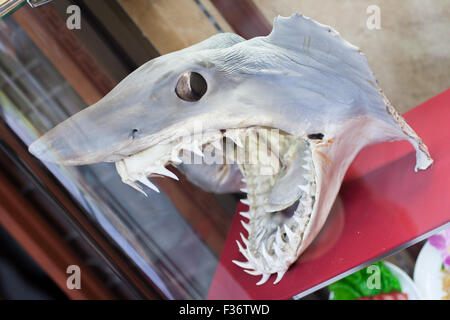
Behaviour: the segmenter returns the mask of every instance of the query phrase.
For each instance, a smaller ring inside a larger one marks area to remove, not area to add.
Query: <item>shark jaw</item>
[[[143,185],[158,191],[148,178],[155,175],[177,177],[165,167],[169,163],[177,165],[190,181],[207,190],[215,192],[246,192],[248,197],[243,202],[249,205],[249,211],[241,213],[246,234],[237,245],[245,260],[234,262],[247,272],[261,278],[258,284],[265,283],[272,274],[277,274],[275,282],[279,281],[290,266],[311,243],[324,225],[348,168],[359,151],[366,146],[386,141],[408,140],[416,150],[416,171],[428,168],[433,161],[425,144],[389,102],[380,89],[364,55],[355,47],[340,37],[337,31],[296,13],[289,18],[279,17],[274,21],[274,28],[268,36],[245,40],[234,34],[219,34],[191,47],[155,59],[138,68],[96,104],[79,112],[58,125],[29,147],[30,152],[42,160],[68,165],[83,165],[101,162],[114,162],[123,182],[145,194]],[[268,128],[280,128],[279,141],[267,133]],[[210,153],[225,161],[208,163]],[[205,162],[191,162],[186,154],[196,156]],[[194,131],[197,123],[205,125],[204,130]]]
[[[187,138],[183,137],[161,144],[156,145],[116,162],[116,168],[123,182],[146,195],[145,191],[139,183],[157,192],[158,188],[147,178],[153,176],[165,176],[178,180],[177,176],[165,167],[169,163],[176,166],[192,159],[191,155],[204,158],[202,165],[208,164],[207,156],[213,154],[223,160],[222,166],[237,164],[242,176],[243,187],[240,191],[247,194],[247,198],[240,201],[249,206],[249,211],[239,213],[244,218],[241,222],[248,235],[241,234],[242,243],[236,239],[239,250],[246,261],[232,261],[250,275],[261,276],[258,286],[265,283],[272,274],[277,274],[274,284],[279,282],[291,264],[295,262],[300,254],[306,229],[316,209],[315,203],[318,198],[316,184],[318,183],[312,153],[312,149],[316,142],[324,136],[319,134],[302,137],[296,137],[280,130],[256,126],[247,128],[205,131],[200,135]]]

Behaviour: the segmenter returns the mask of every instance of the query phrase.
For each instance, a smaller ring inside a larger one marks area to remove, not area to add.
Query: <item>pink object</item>
[[[431,245],[440,251],[441,251],[443,263],[445,268],[450,271],[450,227],[443,232],[443,234],[438,234],[431,236],[428,240]]]
[[[350,168],[334,206],[322,231],[309,248],[289,270],[279,284],[273,286],[274,276],[262,286],[255,286],[260,277],[251,276],[230,261],[243,259],[234,240],[240,239],[239,232],[246,232],[241,225],[241,215],[235,214],[207,299],[287,299],[301,293],[306,293],[337,280],[345,273],[356,270],[393,252],[412,244],[450,221],[450,153],[447,145],[450,140],[450,89],[442,93],[405,114],[405,118],[427,145],[435,161],[429,170],[414,173],[415,157],[414,150],[408,142],[384,143],[368,147],[359,154]],[[240,204],[236,211],[246,211],[246,205]]]

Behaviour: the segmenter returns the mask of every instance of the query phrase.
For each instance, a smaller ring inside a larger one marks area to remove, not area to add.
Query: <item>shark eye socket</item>
[[[207,90],[207,85],[206,81],[203,76],[198,73],[194,72],[187,72],[182,74],[178,81],[176,86],[175,91],[178,97],[183,100],[192,102],[199,101],[206,92]]]
[[[314,140],[322,140],[324,136],[324,134],[320,133],[316,133],[314,134],[309,134],[308,137],[309,139]]]

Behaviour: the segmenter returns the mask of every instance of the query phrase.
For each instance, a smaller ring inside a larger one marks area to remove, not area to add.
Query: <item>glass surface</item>
[[[217,258],[210,249],[179,213],[164,193],[157,194],[150,192],[147,198],[121,182],[113,163],[103,163],[94,165],[75,167],[66,167],[45,162],[47,167],[71,193],[88,213],[93,224],[107,232],[111,238],[160,289],[169,298],[197,299],[206,297],[217,262]],[[57,124],[87,106],[64,78],[15,21],[9,17],[0,22],[0,110],[1,116],[18,136],[28,145]]]

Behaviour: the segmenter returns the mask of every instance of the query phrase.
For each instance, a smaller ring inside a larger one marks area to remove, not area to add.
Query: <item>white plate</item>
[[[408,298],[408,300],[421,300],[422,296],[418,288],[414,282],[408,275],[408,274],[401,269],[395,265],[386,261],[384,261],[385,266],[389,269],[394,276],[399,280],[402,290],[402,292],[407,294]]]
[[[445,296],[445,292],[442,289],[443,273],[441,272],[442,258],[441,253],[427,241],[421,250],[417,259],[414,272],[414,280],[424,299],[431,300],[441,300]]]

